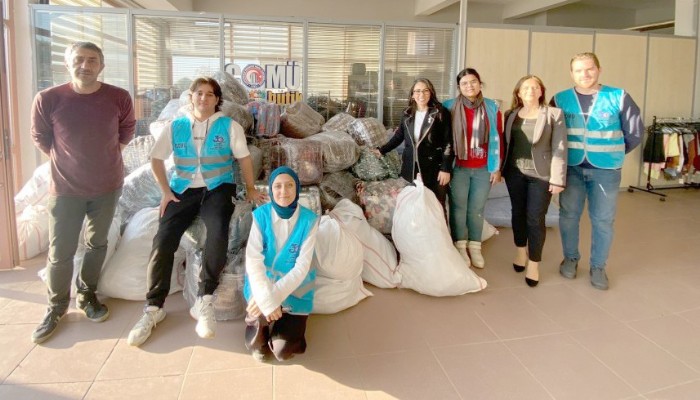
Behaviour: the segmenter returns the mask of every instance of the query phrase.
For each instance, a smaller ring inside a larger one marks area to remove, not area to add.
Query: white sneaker
[[[198,297],[194,306],[196,316],[193,314],[193,318],[197,319],[196,331],[200,338],[213,338],[215,335],[216,323],[215,312],[213,302],[213,295],[205,295],[201,297]]]
[[[144,310],[144,314],[132,329],[129,334],[127,341],[128,344],[134,346],[139,346],[145,342],[150,336],[153,328],[165,318],[166,313],[163,309],[156,306],[147,306]]]

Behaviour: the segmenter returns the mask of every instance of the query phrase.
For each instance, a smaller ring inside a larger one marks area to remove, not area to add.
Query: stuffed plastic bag
[[[117,248],[112,256],[104,266],[98,284],[98,291],[104,295],[115,298],[130,300],[145,300],[148,291],[147,280],[147,269],[152,247],[153,238],[157,232],[159,219],[159,209],[157,207],[143,209],[137,212],[127,225]],[[170,295],[183,289],[178,279],[178,270],[184,267],[184,251],[178,250],[175,254],[171,279]]]
[[[263,102],[249,102],[246,106],[253,116],[255,120],[254,136],[260,138],[271,138],[276,136],[280,133],[281,115],[281,110],[279,105],[275,103]]]
[[[356,119],[356,118],[349,114],[345,113],[339,113],[331,118],[323,125],[322,130],[325,131],[339,131],[348,132],[351,126]]]
[[[120,215],[122,225],[126,225],[135,213],[145,208],[155,207],[159,206],[162,194],[153,174],[149,163],[140,167],[126,177],[124,183],[118,205],[117,214]],[[166,160],[166,167],[168,178],[172,173],[172,161]]]
[[[45,162],[35,169],[30,179],[14,197],[15,211],[16,216],[20,216],[26,207],[39,205],[46,206],[48,202],[50,182],[51,182],[51,170],[49,162]]]
[[[362,189],[359,194],[360,204],[363,206],[366,218],[370,225],[384,234],[390,234],[392,231],[393,217],[395,210],[397,198],[401,192],[409,183],[402,178],[397,178],[374,182],[365,182]]]
[[[315,283],[316,287],[314,296],[312,314],[333,314],[349,308],[357,304],[362,300],[369,296],[373,295],[370,291],[365,288],[360,275],[356,279],[348,280],[337,280],[317,275]]]
[[[393,220],[392,237],[400,256],[399,270],[402,276],[402,287],[412,289],[420,293],[433,296],[454,296],[482,290],[487,286],[487,282],[468,268],[454,246],[444,219],[443,210],[433,192],[426,188],[420,180],[415,180],[415,186],[408,186],[399,194]]]
[[[271,172],[278,167],[284,165],[288,166],[296,172],[302,185],[314,185],[320,183],[323,175],[323,169],[322,146],[320,142],[308,140],[290,139],[285,139],[276,146],[271,147],[268,155],[270,162],[270,170],[265,172],[268,177]]]
[[[26,260],[34,257],[47,250],[49,245],[49,214],[47,208],[42,205],[27,205],[16,220],[17,226],[17,235],[18,239],[20,260]]]
[[[363,248],[361,243],[352,232],[347,231],[341,227],[339,222],[328,216],[322,216],[319,225],[315,250],[319,265],[317,269],[317,274],[329,278],[339,280],[349,280],[360,276],[363,266]]]
[[[325,120],[323,116],[314,110],[308,105],[302,101],[298,101],[287,107],[281,117],[281,133],[286,136],[291,138],[302,139],[320,132]]]
[[[359,205],[359,198],[356,189],[356,184],[361,181],[355,177],[350,173],[346,171],[332,173],[325,174],[319,186],[321,205],[323,210],[330,210],[334,209],[338,202],[343,199],[348,199]]]
[[[253,116],[247,108],[243,105],[238,104],[230,101],[223,101],[221,108],[221,112],[226,116],[230,117],[236,122],[243,128],[244,132],[251,132],[253,128],[254,122]]]
[[[214,299],[213,303],[215,312],[215,318],[219,321],[241,319],[245,317],[246,311],[246,304],[243,294],[243,282],[245,270],[245,250],[238,253],[229,253],[227,257],[227,264],[219,278],[219,283],[214,292]],[[202,250],[198,249],[193,251],[187,251],[183,295],[185,299],[190,307],[194,306],[199,288],[200,275],[202,268]]]
[[[256,181],[261,174],[263,166],[263,152],[256,146],[249,144],[247,146],[249,151],[251,160],[253,165],[253,179]],[[236,198],[245,198],[246,193],[245,182],[239,162],[235,162],[233,165],[234,175],[234,180],[236,184]]]
[[[394,178],[398,178],[400,173],[401,165],[400,157],[396,151],[392,151],[378,158],[369,148],[362,148],[357,163],[352,166],[352,171],[355,176],[364,181],[376,181]]]
[[[229,228],[228,253],[236,253],[245,246],[249,235],[252,224],[252,212],[253,208],[252,204],[246,201],[234,201],[234,211],[230,221]],[[190,252],[204,247],[206,236],[206,227],[203,220],[198,216],[186,230],[182,238],[181,244],[186,251]]]
[[[247,89],[236,79],[230,73],[223,71],[215,71],[211,77],[218,82],[222,90],[222,98],[240,105],[248,104],[249,98]]]
[[[348,132],[360,146],[366,146],[372,148],[376,148],[385,144],[389,138],[383,124],[376,118],[371,117],[367,118],[356,118],[348,128]]]
[[[350,167],[356,163],[359,157],[360,149],[352,138],[347,133],[339,131],[324,131],[310,137],[306,140],[316,141],[321,143],[321,147],[323,164],[323,172],[329,173],[341,171]]]
[[[123,164],[124,162],[125,175],[128,175],[140,167],[149,163],[150,157],[150,152],[155,143],[154,135],[145,135],[136,137],[126,146],[122,152]]]
[[[378,231],[369,225],[360,206],[347,199],[339,200],[336,206],[328,215],[339,223],[344,230],[353,233],[363,247],[363,261],[362,280],[380,288],[393,288],[398,287],[402,279],[398,267],[397,253],[394,247],[388,239]]]

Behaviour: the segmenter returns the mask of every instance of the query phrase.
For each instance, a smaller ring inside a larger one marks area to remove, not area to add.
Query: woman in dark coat
[[[402,141],[406,144],[402,157],[401,176],[411,183],[419,173],[423,184],[434,193],[444,209],[446,196],[453,166],[454,156],[452,143],[451,120],[449,112],[438,100],[433,85],[428,79],[418,78],[414,82],[409,92],[409,106],[404,112],[401,121],[392,138],[384,145],[375,150],[375,154],[383,155],[398,147]]]

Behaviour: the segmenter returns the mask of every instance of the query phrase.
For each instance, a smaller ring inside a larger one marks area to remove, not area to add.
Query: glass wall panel
[[[443,101],[453,96],[451,89],[453,80],[456,74],[452,67],[454,36],[455,30],[451,28],[432,28],[387,26],[385,31],[384,56],[384,111],[383,116],[385,127],[396,127],[400,121],[403,110],[407,107],[409,96],[408,92],[414,80],[419,77],[429,79],[434,86],[439,100]]]
[[[128,72],[131,64],[128,56],[127,45],[127,15],[75,11],[71,12],[56,12],[40,10],[34,14],[34,20],[36,84],[37,91],[59,84],[70,81],[70,76],[65,66],[65,51],[68,45],[76,41],[88,41],[93,42],[102,48],[104,54],[106,66],[100,77],[101,81],[130,90]]]
[[[137,120],[139,121],[137,134],[148,134],[148,123],[157,119],[160,113],[171,100],[178,99],[183,91],[188,89],[192,80],[201,75],[210,75],[220,70],[220,22],[218,18],[160,17],[136,15],[134,19],[135,33],[135,108]]]
[[[346,110],[356,117],[378,117],[379,91],[380,39],[381,27],[376,26],[308,23],[308,86],[309,96],[327,97],[330,106],[327,113],[329,117],[338,111]]]
[[[297,23],[231,20],[225,22],[224,33],[224,41],[225,45],[224,56],[226,66],[225,69],[239,79],[247,89],[252,100],[264,100],[279,103],[281,107],[303,98],[303,23]]]

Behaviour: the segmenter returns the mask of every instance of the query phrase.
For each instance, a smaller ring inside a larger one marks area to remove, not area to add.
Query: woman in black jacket
[[[401,176],[411,183],[419,173],[423,184],[434,193],[444,210],[446,196],[453,166],[454,155],[452,143],[451,120],[449,112],[438,100],[433,85],[428,79],[418,78],[414,82],[409,92],[409,106],[404,112],[401,121],[392,138],[384,145],[375,150],[375,154],[383,155],[398,147],[402,140],[405,144],[402,159]]]

